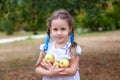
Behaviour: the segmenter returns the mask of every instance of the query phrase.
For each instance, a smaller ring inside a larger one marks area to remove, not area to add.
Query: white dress
[[[62,58],[67,58],[69,61],[71,58],[69,53],[69,49],[71,44],[70,42],[67,42],[64,48],[55,48],[55,42],[51,42],[53,43],[49,43],[48,46],[48,51],[47,49],[46,54],[51,54],[52,52],[53,56],[54,54],[55,60],[59,62]],[[79,69],[78,67],[78,70],[76,72],[74,76],[64,76],[60,77],[62,76],[57,76],[51,77],[43,76],[43,80],[80,80]],[[81,55],[81,49],[79,45],[77,45],[76,49],[77,55]],[[43,48],[45,44],[41,44],[43,45],[40,45],[40,50],[43,50]]]

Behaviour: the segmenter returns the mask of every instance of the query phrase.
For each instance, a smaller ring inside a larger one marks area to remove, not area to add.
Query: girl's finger
[[[56,65],[53,65],[50,70],[51,70],[55,69]]]
[[[66,75],[68,73],[63,72],[59,72],[59,74],[61,74],[64,75],[62,74]]]
[[[53,71],[60,72],[64,72],[65,69],[61,68],[58,68]]]
[[[45,62],[47,63],[47,65],[51,66],[53,65],[49,62]]]
[[[42,66],[46,66],[45,65],[42,61],[41,64]]]

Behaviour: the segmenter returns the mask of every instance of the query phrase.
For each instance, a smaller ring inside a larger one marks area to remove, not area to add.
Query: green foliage
[[[14,23],[10,20],[3,20],[5,21],[1,21],[1,23],[4,28],[4,29],[7,33],[9,35],[13,34],[14,28]]]
[[[76,17],[78,18],[76,18],[78,22],[77,24],[80,24],[81,28],[82,26],[83,31],[91,31],[89,32],[94,31],[102,31],[111,30],[120,29],[119,27],[120,17],[119,13],[120,9],[119,11],[120,4],[119,6],[120,2],[117,0],[113,0],[113,2],[104,1],[100,1],[92,0],[94,1],[89,1],[89,3],[87,3],[84,1],[83,1],[84,3],[83,4],[85,5],[81,6],[85,8],[84,11],[80,12],[83,14],[79,16]],[[108,10],[106,9],[109,8]]]
[[[58,9],[63,8],[69,11],[72,16],[75,17],[76,24],[76,28],[81,28],[81,30],[93,31],[106,30],[120,29],[120,14],[119,16],[120,10],[120,1],[118,0],[81,0],[0,0],[0,20],[0,24],[2,23],[1,21],[10,20],[13,24],[14,22],[14,28],[16,29],[10,29],[14,31],[15,30],[20,30],[22,29],[26,31],[31,31],[35,34],[37,34],[38,31],[46,30],[46,19],[50,16],[53,11]],[[111,4],[112,9],[107,10],[109,4]],[[3,26],[0,26],[0,31],[4,31]]]
[[[85,15],[83,19],[82,21],[81,19],[82,25],[83,23],[82,27],[86,29],[86,28],[90,31],[100,31],[98,30],[102,27],[100,25],[102,21],[102,16],[100,15],[105,13],[105,9],[107,5],[106,1],[102,1],[96,0],[98,1],[94,0],[92,1],[88,1],[90,2],[84,1],[83,0],[83,4],[85,5],[81,6],[85,8]]]
[[[114,9],[112,17],[114,21],[115,25],[116,30],[117,29],[120,29],[120,14],[119,16],[120,12],[120,1],[118,0],[113,0],[112,5],[113,5],[113,9]]]

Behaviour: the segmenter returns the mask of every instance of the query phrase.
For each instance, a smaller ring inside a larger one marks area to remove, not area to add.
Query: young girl
[[[60,9],[60,10],[55,11],[52,15],[47,21],[48,30],[47,31],[46,43],[41,45],[40,46],[40,51],[41,49],[40,55],[36,64],[36,70],[35,68],[36,73],[41,74],[39,75],[43,76],[43,80],[80,80],[79,71],[79,62],[81,53],[81,49],[79,45],[74,41],[74,20],[72,16],[65,10],[64,9]],[[65,68],[59,68],[56,64],[52,64],[49,62],[45,62],[43,59],[46,54],[49,54],[52,53],[55,59],[55,61],[60,62],[60,60],[63,58],[67,58],[65,59],[69,60],[69,67]],[[50,42],[49,42],[50,40],[51,37],[54,40]]]

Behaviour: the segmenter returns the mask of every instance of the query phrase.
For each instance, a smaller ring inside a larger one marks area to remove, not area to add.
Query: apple
[[[60,60],[59,65],[60,68],[65,68],[69,67],[69,60],[68,60],[65,58],[64,58]]]
[[[55,59],[53,55],[54,54],[46,54],[44,58],[44,61],[49,62],[52,64],[54,63]]]

